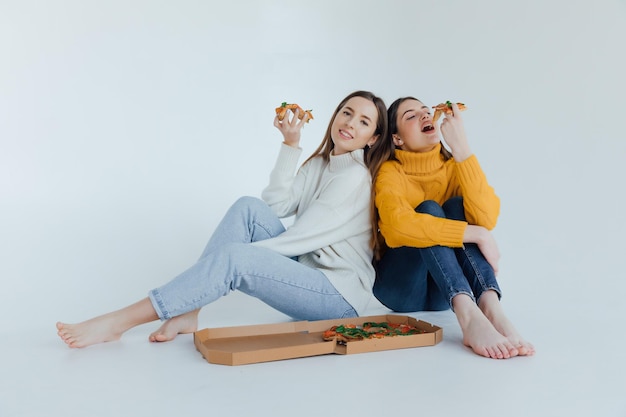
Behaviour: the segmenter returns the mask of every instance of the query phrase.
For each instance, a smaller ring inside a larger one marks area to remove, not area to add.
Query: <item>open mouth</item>
[[[432,125],[427,125],[422,128],[422,132],[427,132],[432,131],[434,130],[434,126]]]

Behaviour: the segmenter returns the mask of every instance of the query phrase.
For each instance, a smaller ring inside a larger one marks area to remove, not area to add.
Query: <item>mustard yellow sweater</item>
[[[383,164],[375,181],[375,202],[380,217],[379,224],[380,231],[387,245],[392,248],[404,246],[417,247],[441,246],[458,247],[463,246],[463,237],[467,224],[482,226],[490,230],[495,227],[500,208],[500,200],[488,182],[474,154],[460,163],[451,158],[445,162],[440,153],[441,143],[430,152],[420,153],[396,150],[397,161],[390,160]],[[415,208],[425,200],[433,200],[440,204],[455,196],[463,196],[467,222],[445,219],[426,214],[415,213]]]

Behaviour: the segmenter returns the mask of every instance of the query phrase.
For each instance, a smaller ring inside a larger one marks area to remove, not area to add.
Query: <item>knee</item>
[[[261,203],[263,201],[256,197],[248,196],[241,196],[243,197],[239,197],[235,202],[234,205],[239,206],[252,206]]]
[[[239,197],[233,204],[232,208],[243,212],[252,211],[256,211],[255,208],[261,205],[265,204],[262,200],[256,197],[248,196]]]
[[[425,200],[414,210],[419,213],[429,214],[438,217],[445,217],[445,213],[442,207],[436,202],[432,200]]]
[[[465,213],[463,203],[463,197],[457,196],[458,197],[453,197],[446,201],[443,205],[443,209],[446,217],[450,219],[457,220],[465,220]]]

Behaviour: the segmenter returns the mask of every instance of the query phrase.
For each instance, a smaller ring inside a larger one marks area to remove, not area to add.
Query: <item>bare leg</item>
[[[199,309],[195,310],[170,319],[163,323],[161,327],[150,335],[149,340],[152,342],[160,342],[171,341],[179,334],[193,333],[197,330]]]
[[[119,340],[124,332],[138,325],[157,320],[158,317],[148,297],[145,299],[119,310],[102,315],[77,324],[69,324],[57,322],[56,326],[58,330],[58,334],[69,347],[74,348],[80,348],[99,343]]]
[[[518,350],[518,354],[522,356],[529,356],[534,354],[535,350],[532,344],[524,340],[512,324],[505,315],[497,295],[494,291],[486,291],[480,298],[478,304],[480,308],[485,315],[494,326],[497,331],[508,339],[511,343]]]
[[[453,298],[452,302],[456,316],[462,330],[463,336],[463,343],[470,348],[476,353],[485,357],[497,359],[506,359],[518,355],[518,351],[512,343],[506,337],[499,333],[494,326],[478,307],[474,301],[468,296],[464,294],[459,294]]]

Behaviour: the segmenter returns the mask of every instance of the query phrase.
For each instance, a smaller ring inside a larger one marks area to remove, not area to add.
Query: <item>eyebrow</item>
[[[409,108],[411,109],[406,110],[402,115],[401,117],[403,118],[408,112],[415,111],[415,109],[413,108]],[[425,105],[424,105],[419,108],[421,109],[425,109],[429,110],[429,107]]]
[[[351,107],[347,106],[344,107],[354,113],[356,113]],[[367,115],[362,114],[364,115],[361,116],[369,120],[370,121],[371,121],[371,117],[370,119]]]

